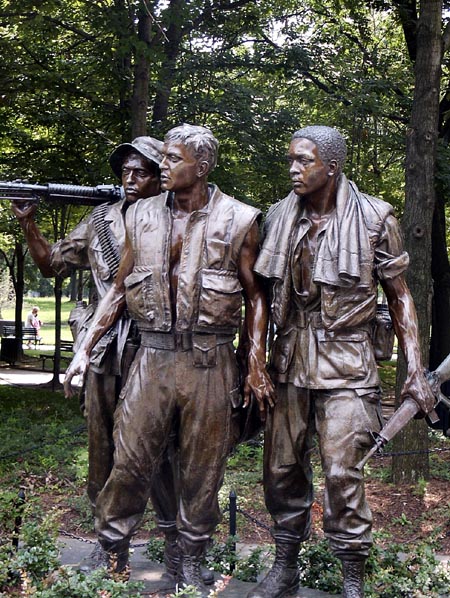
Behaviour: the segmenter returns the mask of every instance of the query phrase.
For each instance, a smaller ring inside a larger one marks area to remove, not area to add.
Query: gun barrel
[[[450,378],[450,355],[448,355],[436,369],[433,374],[437,375],[439,381],[439,385],[446,381]]]
[[[15,201],[20,201],[25,200],[32,201],[36,201],[40,198],[50,201],[80,205],[96,205],[100,203],[119,201],[122,197],[122,192],[121,187],[114,185],[108,185],[86,186],[50,183],[43,185],[24,183],[20,181],[16,182],[0,181],[0,199]]]

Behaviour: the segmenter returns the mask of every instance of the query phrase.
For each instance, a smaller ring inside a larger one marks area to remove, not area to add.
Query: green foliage
[[[15,556],[15,568],[23,572],[27,571],[27,575],[33,582],[37,582],[59,566],[58,555],[59,551],[56,543],[57,533],[57,521],[54,512],[47,513],[44,517],[39,511],[36,513],[37,508],[35,502],[25,506],[24,521],[20,531],[21,543]]]
[[[129,598],[139,598],[144,585],[139,582],[130,582],[118,581],[108,578],[106,571],[101,569],[93,572],[87,576],[83,574],[68,568],[63,567],[58,570],[57,579],[48,587],[44,587],[33,594],[33,597],[40,598],[91,598],[94,596],[109,598],[122,598],[126,596]]]
[[[403,512],[399,517],[396,517],[392,519],[392,523],[394,524],[398,524],[401,526],[407,526],[411,525],[411,522]]]
[[[448,464],[448,460],[442,458],[442,456],[438,453],[432,453],[430,456],[430,467],[432,475],[437,478],[444,480],[450,481],[450,472]],[[448,439],[446,442],[449,443]]]
[[[175,593],[171,595],[175,598],[201,598],[201,595],[197,588],[193,586],[186,586],[183,588],[177,589]]]
[[[145,550],[145,554],[148,559],[154,562],[161,563],[164,561],[164,539],[157,537],[151,537],[148,541]]]
[[[261,547],[257,547],[252,550],[248,556],[244,557],[240,556],[233,572],[233,577],[246,582],[256,582],[259,575],[266,565],[266,561],[264,557],[266,551]]]
[[[232,574],[233,569],[235,568],[238,562],[238,558],[236,552],[236,544],[237,538],[233,537],[228,537],[224,543],[214,542],[212,546],[208,550],[206,559],[207,561],[207,566],[213,570],[226,574]]]
[[[375,543],[367,562],[366,573],[366,590],[365,595],[369,598],[436,598],[448,596],[448,589],[450,581],[450,570],[448,566],[442,564],[435,558],[432,543],[420,543],[413,546],[398,544],[386,541],[387,548],[382,548]],[[314,538],[302,545],[299,557],[300,581],[302,585],[335,594],[339,594],[342,588],[341,562],[330,553],[327,541],[323,539]]]
[[[214,542],[207,552],[206,557],[206,564],[208,568],[225,575],[231,575],[235,578],[244,581],[255,582],[259,574],[265,565],[262,558],[263,552],[263,547],[258,547],[250,551],[249,555],[244,557],[236,553],[236,544],[239,538],[233,537],[228,537],[225,542]],[[156,537],[149,539],[146,547],[145,554],[151,561],[160,563],[164,561],[164,540]]]
[[[214,542],[208,550],[206,554],[206,563],[209,568],[224,575],[230,575],[242,581],[247,581],[256,582],[258,576],[266,565],[265,560],[261,557],[268,551],[261,546],[252,549],[247,556],[243,556],[236,551],[237,537],[230,536],[223,542]]]
[[[9,594],[39,598],[91,598],[96,595],[111,598],[121,598],[125,595],[131,598],[139,598],[142,584],[134,582],[126,583],[120,580],[110,579],[106,569],[99,569],[88,575],[83,574],[66,567],[61,567],[58,559],[57,528],[55,513],[44,515],[35,506],[25,508],[24,521],[21,530],[21,544],[15,552],[5,545],[0,546],[0,596],[3,589]]]
[[[242,470],[247,470],[253,468],[262,468],[263,454],[263,448],[262,437],[260,441],[253,441],[240,444],[237,446],[228,460],[227,465],[229,469]]]
[[[150,132],[161,137],[169,127],[182,121],[209,125],[221,141],[221,158],[213,178],[230,193],[264,207],[286,194],[290,187],[283,159],[291,132],[301,125],[321,122],[339,126],[349,139],[349,171],[369,192],[378,193],[397,202],[401,201],[403,140],[412,91],[412,71],[405,48],[402,31],[390,10],[375,11],[363,4],[303,1],[222,3],[220,10],[213,10],[211,3],[201,0],[187,3],[155,2],[147,6],[155,18],[147,46],[138,35],[141,2],[115,3],[86,2],[42,0],[37,13],[31,0],[23,0],[19,11],[13,2],[2,0],[1,50],[5,58],[0,74],[5,94],[0,110],[2,117],[0,131],[0,178],[22,177],[31,180],[87,183],[109,182],[113,179],[107,160],[113,144],[129,139],[132,115],[134,70],[143,49],[149,66],[148,98],[154,112]],[[39,209],[42,219],[56,232],[55,212]]]
[[[390,542],[385,550],[375,546],[372,550],[367,566],[367,573],[366,594],[368,598],[437,598],[447,596],[450,582],[450,568],[438,562],[434,555],[432,545],[425,543],[420,543],[413,546],[400,545]]]
[[[302,543],[298,559],[300,574],[300,583],[305,586],[332,593],[340,593],[342,586],[342,581],[340,561],[330,553],[327,541],[323,539],[313,538],[314,539],[303,544]]]
[[[73,511],[73,524],[83,532],[92,533],[94,525],[94,519],[92,507],[86,492],[79,495],[69,496],[68,501],[68,505]],[[83,479],[80,479],[81,486],[84,486],[87,478],[87,466],[83,472],[84,474]]]

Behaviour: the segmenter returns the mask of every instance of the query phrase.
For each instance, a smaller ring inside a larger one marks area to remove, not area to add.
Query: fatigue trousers
[[[105,374],[89,370],[86,383],[86,409],[88,433],[88,473],[87,492],[94,514],[98,495],[104,486],[113,468],[114,445],[113,434],[115,415],[123,380],[120,376]],[[159,469],[150,488],[152,502],[158,524],[162,531],[173,528],[177,514],[178,472],[177,451],[172,442],[164,453]]]
[[[299,388],[291,384],[277,384],[277,404],[269,413],[266,426],[264,454],[264,481],[266,505],[275,523],[273,534],[274,538],[293,543],[306,540],[310,536],[311,522],[311,507],[313,500],[312,469],[310,462],[310,454],[313,448],[313,434],[317,433],[322,466],[325,478],[323,513],[323,528],[333,553],[339,558],[349,560],[360,560],[366,558],[372,543],[372,515],[365,499],[363,476],[355,467],[372,444],[369,430],[380,431],[380,410],[379,392],[375,389],[352,390],[344,389],[328,391]]]
[[[100,541],[106,550],[120,552],[127,549],[132,535],[138,528],[150,494],[150,487],[167,446],[174,421],[178,421],[177,436],[179,463],[179,496],[177,508],[177,524],[181,549],[187,554],[202,553],[220,518],[218,492],[222,484],[227,457],[234,438],[231,414],[232,409],[231,400],[238,388],[238,373],[232,343],[216,346],[216,365],[212,367],[194,367],[192,350],[183,351],[157,349],[141,346],[132,365],[119,407],[116,412],[114,465],[108,480],[97,498],[96,529]]]

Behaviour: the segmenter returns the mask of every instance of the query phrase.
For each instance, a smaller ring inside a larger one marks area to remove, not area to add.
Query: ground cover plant
[[[92,519],[85,493],[87,458],[85,424],[76,399],[66,400],[60,392],[52,392],[44,388],[34,388],[0,386],[0,439],[0,537],[5,539],[1,549],[10,551],[14,534],[15,510],[20,507],[19,492],[25,492],[24,530],[29,516],[35,517],[39,509],[51,517],[57,533],[69,532],[81,537],[93,538]],[[448,483],[450,476],[450,440],[431,430],[431,479],[412,486],[393,486],[389,481],[390,457],[374,458],[366,468],[368,499],[372,508],[377,541],[368,569],[368,597],[399,598],[444,597],[450,584],[447,572],[436,565],[435,553],[450,554],[450,499],[448,495]],[[209,564],[214,569],[250,582],[271,559],[266,547],[271,543],[269,530],[271,523],[264,506],[262,487],[262,437],[242,446],[230,457],[225,480],[220,496],[224,517],[215,537],[215,544],[208,556]],[[304,547],[300,556],[303,584],[332,593],[340,593],[341,581],[339,566],[334,566],[322,533],[322,484],[318,455],[314,452],[316,499],[313,509],[313,540]],[[157,550],[161,553],[161,541],[158,537],[149,507],[144,526],[138,536],[138,541],[151,539],[148,556],[158,561]],[[91,591],[97,581],[88,582],[65,572],[58,580],[60,594],[42,594],[42,598],[56,598],[73,595],[68,590],[70,585],[84,587],[85,592]],[[35,557],[44,577],[45,565],[51,569],[56,565],[51,541],[34,538],[44,549]],[[237,494],[237,537],[229,539],[227,507],[231,490]],[[235,542],[253,546],[251,550],[237,560],[233,550]]]

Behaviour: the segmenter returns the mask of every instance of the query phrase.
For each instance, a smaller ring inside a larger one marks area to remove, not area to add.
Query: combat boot
[[[275,560],[271,569],[267,575],[247,596],[247,598],[281,598],[286,597],[296,592],[299,586],[299,574],[297,562],[300,544],[296,543],[282,542],[276,539],[276,551]]]
[[[179,582],[181,586],[191,586],[195,587],[199,595],[203,598],[208,597],[209,591],[203,580],[201,572],[201,560],[198,556],[186,555],[182,555]]]
[[[95,545],[94,550],[81,563],[78,569],[82,573],[88,574],[97,569],[103,567],[107,569],[109,573],[118,574],[122,574],[126,576],[129,572],[129,552],[127,548],[118,553],[106,551],[98,541]]]
[[[101,544],[97,541],[91,553],[81,561],[78,571],[85,574],[88,574],[97,569],[103,567],[107,569],[109,568],[109,555],[103,548]]]
[[[165,571],[162,576],[161,579],[162,584],[161,589],[174,589],[178,581],[178,579],[181,566],[181,552],[177,542],[178,534],[178,530],[166,530],[163,532],[165,537],[164,558]],[[201,569],[201,576],[205,585],[212,585],[215,581],[213,572],[202,566]]]
[[[343,574],[343,598],[364,598],[364,583],[365,561],[363,560],[352,561],[348,560],[342,560]]]

